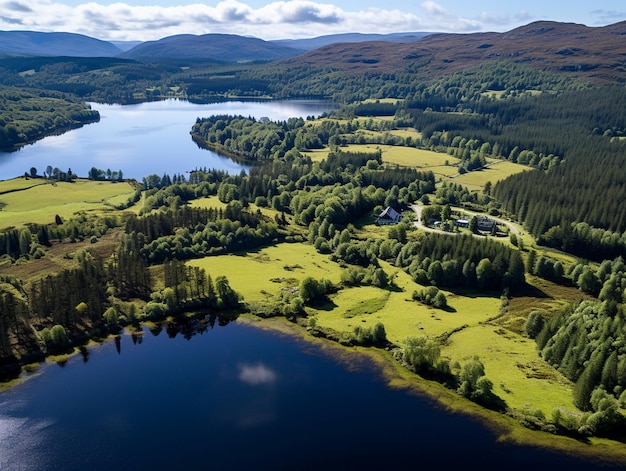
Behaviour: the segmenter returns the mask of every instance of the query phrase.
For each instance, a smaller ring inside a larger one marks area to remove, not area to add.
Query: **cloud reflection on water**
[[[277,379],[277,374],[271,369],[266,366],[262,363],[258,363],[257,365],[243,364],[239,364],[239,373],[238,377],[240,381],[254,386],[258,385],[275,383]]]

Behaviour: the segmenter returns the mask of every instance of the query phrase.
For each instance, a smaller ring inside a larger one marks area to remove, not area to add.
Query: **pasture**
[[[454,176],[452,179],[455,183],[460,183],[470,190],[481,190],[488,181],[494,184],[499,181],[505,179],[514,174],[526,171],[534,170],[530,167],[504,160],[494,159],[488,159],[488,164],[484,168],[463,174]]]
[[[53,223],[57,214],[63,219],[68,219],[80,212],[105,212],[114,210],[114,206],[125,202],[134,195],[135,189],[130,184],[123,182],[117,183],[79,179],[71,183],[65,182],[46,183],[30,186],[38,180],[29,180],[24,182],[24,186],[20,188],[22,178],[0,182],[0,228],[11,227],[19,227],[28,223],[41,224]]]
[[[500,314],[501,301],[497,294],[455,293],[444,291],[448,301],[449,310],[436,309],[412,300],[412,291],[423,288],[414,282],[409,275],[384,262],[380,264],[394,282],[394,289],[382,289],[371,286],[346,287],[329,296],[329,300],[323,304],[306,308],[308,318],[315,318],[317,327],[348,335],[358,326],[371,327],[380,322],[384,325],[388,340],[399,347],[408,336],[425,336],[442,341],[442,356],[452,362],[462,363],[477,354],[484,364],[488,378],[494,383],[494,391],[512,408],[533,413],[539,411],[548,417],[556,409],[575,410],[571,404],[571,384],[537,355],[534,341],[519,333],[532,304],[532,297],[523,297],[514,307],[515,297],[511,302],[511,313]],[[220,275],[227,276],[232,287],[243,295],[247,303],[272,303],[284,289],[295,289],[304,277],[325,278],[338,285],[343,268],[317,252],[311,245],[295,243],[278,245],[241,255],[225,255],[189,261],[188,265],[204,267],[213,278]],[[508,321],[515,325],[507,328]]]

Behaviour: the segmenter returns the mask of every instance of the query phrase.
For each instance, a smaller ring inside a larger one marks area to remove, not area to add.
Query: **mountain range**
[[[359,73],[383,73],[415,67],[426,68],[436,75],[450,73],[488,61],[505,59],[560,73],[572,73],[596,82],[626,81],[626,21],[602,27],[589,27],[581,24],[539,21],[502,33],[493,32],[460,34],[411,32],[386,35],[352,33],[293,40],[266,41],[256,38],[224,34],[178,35],[141,43],[112,43],[81,35],[69,33],[46,33],[23,31],[0,31],[0,56],[45,56],[112,57],[131,59],[143,62],[182,61],[251,62],[281,61],[288,64],[306,64]]]
[[[112,57],[122,53],[121,49],[109,42],[79,34],[60,32],[9,31],[0,31],[0,55],[61,56],[86,57]]]
[[[396,43],[418,40],[431,33],[415,32],[387,34],[369,34],[351,33],[321,36],[313,38],[266,41],[256,38],[226,34],[214,34],[196,35],[186,34],[167,37],[154,41],[115,41],[109,42],[74,33],[54,32],[47,33],[30,31],[0,31],[0,56],[59,56],[82,57],[120,57],[144,61],[167,60],[203,60],[229,62],[270,61],[292,57],[310,50],[336,43],[356,43],[370,41],[380,41]]]
[[[589,27],[581,24],[539,21],[503,33],[431,34],[415,42],[396,44],[385,42],[374,42],[328,45],[300,55],[290,60],[291,62],[360,73],[381,73],[420,68],[438,76],[454,72],[492,60],[507,60],[558,73],[570,73],[598,83],[626,81],[626,21],[602,27]]]

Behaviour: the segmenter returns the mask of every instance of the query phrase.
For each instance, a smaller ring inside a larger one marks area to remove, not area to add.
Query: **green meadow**
[[[394,281],[395,288],[390,290],[367,286],[344,288],[329,296],[329,300],[321,305],[306,308],[309,319],[314,317],[318,328],[349,334],[358,326],[373,326],[379,322],[383,323],[389,341],[398,346],[409,336],[425,336],[442,341],[442,356],[453,362],[461,363],[477,355],[485,365],[487,377],[494,383],[494,391],[513,409],[534,413],[538,411],[549,417],[554,409],[574,410],[571,401],[571,384],[538,356],[534,342],[513,329],[505,328],[507,316],[501,317],[501,301],[499,297],[475,293],[455,293],[444,291],[450,308],[446,310],[432,308],[412,300],[412,292],[423,287],[414,282],[409,275],[381,261],[383,268]],[[284,243],[245,254],[216,256],[189,261],[188,265],[203,267],[213,277],[226,275],[234,289],[242,294],[248,304],[271,302],[284,290],[297,287],[302,279],[308,276],[318,279],[326,278],[338,285],[343,268],[315,250],[312,246],[300,243]],[[525,318],[531,304],[517,307],[514,316]]]
[[[71,183],[67,182],[62,182],[35,184],[38,180],[18,178],[12,180],[0,181],[0,227],[22,226],[27,223],[44,224],[53,223],[57,214],[65,220],[80,212],[103,212],[112,210],[116,205],[123,204],[134,195],[135,189],[130,184],[122,182],[117,183],[79,179]]]
[[[454,182],[462,184],[470,190],[481,190],[487,182],[495,183],[508,177],[514,174],[526,171],[534,170],[530,167],[504,160],[494,159],[488,159],[488,166],[482,169],[455,176],[453,179]]]

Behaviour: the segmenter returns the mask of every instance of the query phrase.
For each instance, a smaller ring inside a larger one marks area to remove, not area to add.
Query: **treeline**
[[[111,181],[123,181],[123,173],[121,169],[117,171],[109,169],[105,170],[93,167],[88,171],[88,179],[98,181],[102,181],[106,180]]]
[[[19,229],[15,228],[8,228],[0,231],[0,255],[7,255],[15,260],[22,257],[26,259],[43,257],[47,248],[51,246],[53,242],[62,242],[66,240],[73,242],[94,237],[95,241],[113,227],[119,227],[122,223],[122,219],[115,215],[95,216],[82,213],[64,222],[57,214],[54,218],[55,222],[47,225],[31,224]]]
[[[230,310],[238,308],[241,298],[240,294],[231,288],[228,279],[224,276],[218,276],[215,281],[202,268],[186,266],[183,262],[176,260],[163,263],[163,275],[165,287],[160,291],[152,294],[152,300],[146,304],[144,309],[145,317],[149,319],[159,319],[166,315],[175,314],[186,311],[209,310]]]
[[[611,261],[604,261],[596,270],[589,265],[577,264],[569,274],[582,290],[598,296],[598,300],[582,302],[564,307],[549,316],[543,311],[533,311],[528,318],[526,325],[526,333],[535,340],[543,358],[555,367],[569,379],[574,382],[573,397],[576,407],[590,412],[582,417],[570,416],[564,413],[558,414],[556,424],[567,431],[584,435],[615,435],[625,426],[618,408],[626,406],[626,316],[624,290],[626,286],[626,265],[621,257]]]
[[[304,127],[304,120],[300,118],[294,118],[281,122],[271,122],[268,118],[258,121],[254,118],[245,118],[241,116],[217,115],[207,118],[198,118],[191,131],[192,135],[211,148],[245,160],[257,161],[270,160],[275,157],[282,157],[286,151],[296,146],[296,130]]]
[[[59,92],[39,90],[29,90],[0,86],[0,149],[11,149],[62,130],[98,121],[100,117],[98,112],[90,109],[87,105],[73,97]]]
[[[48,353],[63,352],[91,338],[98,339],[110,333],[117,333],[123,326],[137,324],[143,320],[158,320],[168,315],[196,309],[229,310],[237,308],[242,297],[230,287],[226,277],[217,277],[215,283],[203,269],[186,267],[182,262],[172,261],[163,266],[164,287],[156,290],[146,262],[139,254],[136,237],[125,236],[119,248],[110,260],[101,260],[82,248],[75,255],[75,267],[61,270],[58,274],[49,275],[31,284],[27,290],[17,278],[4,275],[0,276],[0,372],[15,372],[15,365],[43,359]],[[148,301],[144,306],[136,300]]]
[[[487,291],[508,289],[512,292],[524,285],[525,266],[519,251],[496,241],[464,235],[444,236],[438,234],[426,233],[420,235],[417,240],[411,240],[402,247],[395,260],[395,265],[404,269],[412,276],[415,282],[424,285],[432,285],[449,288],[465,287]]]
[[[126,225],[126,231],[135,241],[136,248],[145,260],[151,263],[161,263],[167,260],[182,260],[235,251],[251,249],[275,241],[285,239],[287,232],[280,230],[278,222],[257,212],[253,213],[244,210],[240,201],[232,201],[224,209],[183,207],[138,218],[130,218]]]
[[[539,103],[548,105],[535,111],[545,110],[547,114],[540,122],[534,121],[552,143],[561,147],[562,151],[554,152],[565,158],[565,164],[556,166],[545,172],[528,172],[513,176],[495,185],[493,195],[502,201],[504,208],[517,216],[534,235],[540,236],[556,225],[566,232],[573,223],[584,222],[593,227],[622,233],[626,228],[626,211],[620,203],[623,199],[623,183],[626,179],[624,160],[626,153],[626,142],[619,137],[626,127],[626,116],[623,109],[626,104],[626,91],[621,87],[607,87],[597,90],[564,94],[558,98],[545,98]],[[594,246],[587,246],[592,251]]]
[[[131,60],[115,58],[62,57],[25,57],[0,59],[0,84],[32,89],[43,89],[70,94],[84,101],[91,101],[128,104],[151,99],[160,99],[169,96],[181,96],[174,93],[170,87],[174,85],[171,81],[181,71],[180,67],[173,64],[144,64]],[[94,71],[104,71],[101,73],[94,73]]]
[[[422,108],[429,107],[437,111],[453,108],[457,105],[482,99],[487,91],[498,91],[504,97],[512,97],[528,95],[537,91],[555,91],[584,88],[586,84],[571,79],[562,75],[541,71],[531,67],[509,61],[489,61],[477,66],[443,77],[437,77],[429,66],[429,59],[425,57],[417,57],[402,70],[390,71],[378,73],[372,72],[360,74],[339,71],[330,67],[321,67],[308,64],[289,65],[275,64],[242,70],[238,75],[242,78],[251,78],[270,81],[269,90],[272,95],[279,97],[331,97],[338,102],[351,102],[368,100],[374,98],[401,98],[410,100]]]
[[[577,223],[565,224],[552,227],[538,237],[537,242],[540,245],[544,245],[564,251],[589,260],[600,262],[621,256],[626,258],[626,232],[620,233],[593,227],[584,221]]]

